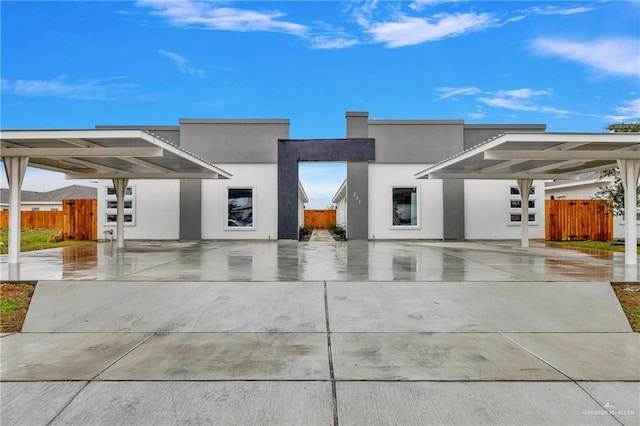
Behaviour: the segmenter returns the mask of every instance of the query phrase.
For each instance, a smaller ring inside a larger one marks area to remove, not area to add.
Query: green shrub
[[[329,230],[330,232],[345,240],[346,240],[346,230],[343,228],[337,225],[330,227]]]
[[[299,239],[302,239],[307,237],[311,235],[313,231],[313,229],[309,227],[301,226],[299,229]]]

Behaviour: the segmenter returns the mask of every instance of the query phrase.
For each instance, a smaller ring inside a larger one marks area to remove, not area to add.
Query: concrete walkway
[[[324,229],[314,229],[310,238],[309,242],[331,242],[335,241],[333,237],[331,235],[328,230]]]
[[[624,272],[617,257],[603,258],[583,253],[538,247],[519,249],[510,243],[340,242],[300,242],[130,243],[127,252],[110,252],[101,244],[84,257],[77,251],[51,251],[25,255],[27,266],[16,272],[41,277],[69,274],[62,280],[39,281],[22,333],[0,335],[0,420],[3,425],[90,424],[295,424],[299,425],[414,424],[636,425],[640,423],[640,334],[632,333],[608,281]]]

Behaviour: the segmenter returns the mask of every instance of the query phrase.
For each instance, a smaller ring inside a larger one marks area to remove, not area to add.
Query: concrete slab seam
[[[155,332],[151,333],[143,339],[137,344],[124,353],[106,367],[97,373],[94,377],[89,380],[93,381],[103,373],[107,370],[113,366],[125,357],[143,344],[156,334]]]
[[[91,379],[85,382],[83,386],[76,392],[48,423],[48,425],[52,424],[64,411],[91,382],[95,380],[98,376],[111,367],[132,351],[141,345],[154,335],[156,333],[151,333],[147,336],[136,345],[132,348],[127,351],[110,364],[100,371]]]
[[[574,381],[575,384],[593,400],[597,404],[605,411],[609,413],[610,417],[611,416],[618,422],[622,425],[626,424],[614,414],[616,413],[612,413],[608,407],[606,407],[601,403],[586,389],[578,382]]]
[[[332,390],[332,400],[333,414],[334,426],[338,426],[339,424],[338,411],[336,382],[334,370],[331,341],[331,333],[329,317],[327,282],[323,281],[324,295],[324,302],[326,326],[328,358],[330,378]]]
[[[570,381],[577,384],[576,380],[563,372],[557,368],[549,362],[519,343],[513,340],[503,333],[499,333],[500,335],[512,344],[518,347],[527,353],[531,354],[534,357],[544,363],[557,372],[568,379]]]
[[[69,399],[66,404],[64,404],[56,414],[47,424],[47,426],[48,426],[54,423],[55,421],[64,411],[78,396],[89,384],[92,381],[85,381],[84,385],[74,394]]]

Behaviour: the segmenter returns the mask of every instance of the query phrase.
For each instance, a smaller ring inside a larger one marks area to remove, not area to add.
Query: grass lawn
[[[624,243],[618,242],[589,241],[546,241],[545,245],[549,247],[553,247],[575,249],[593,249],[606,251],[623,252],[625,251]],[[640,247],[639,249],[639,255],[640,253]]]
[[[21,232],[21,252],[31,251],[59,247],[82,245],[91,244],[96,244],[92,241],[73,241],[71,240],[59,242],[52,242],[51,238],[60,233],[60,229],[23,229]],[[0,229],[0,254],[8,254],[8,229]]]
[[[640,332],[640,285],[620,283],[612,286],[619,300],[632,328],[636,332]]]
[[[36,285],[32,283],[0,283],[0,332],[20,332]]]

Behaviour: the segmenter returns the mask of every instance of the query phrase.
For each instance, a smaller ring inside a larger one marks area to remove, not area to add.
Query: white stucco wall
[[[368,169],[369,195],[369,239],[441,239],[443,235],[443,203],[442,180],[415,179],[414,174],[425,169],[425,164],[377,164],[371,163]],[[418,227],[392,227],[392,187],[418,187]]]
[[[304,226],[305,204],[309,202],[309,198],[300,181],[298,184],[298,227]]]
[[[265,164],[247,164],[225,163],[217,166],[233,175],[232,179],[226,180],[207,180],[202,182],[202,239],[277,239],[278,200],[277,187],[277,164],[273,163]],[[244,228],[227,228],[228,188],[253,188],[253,215],[254,227],[250,229]]]
[[[305,201],[299,196],[298,201],[298,226],[304,226],[304,205]]]
[[[521,226],[517,224],[509,224],[510,202],[510,187],[517,185],[516,181],[496,180],[465,180],[465,238],[470,240],[477,239],[521,239]],[[537,224],[529,224],[529,236],[533,239],[544,239],[545,233],[544,198],[544,181],[534,181],[532,185],[536,187],[536,202]],[[530,213],[534,212],[530,208]]]
[[[549,200],[551,196],[555,196],[556,199],[591,199],[599,191],[601,187],[607,185],[604,183],[591,183],[577,186],[566,186],[558,188],[550,187],[546,187],[545,192],[545,198]]]
[[[347,225],[347,210],[346,212],[347,206],[346,197],[341,197],[336,203],[336,225],[346,229]]]
[[[180,185],[178,180],[130,180],[128,186],[134,187],[133,204],[135,225],[124,225],[124,239],[135,239],[172,240],[179,239],[180,201]],[[97,187],[98,211],[98,238],[102,240],[105,230],[113,230],[115,237],[115,224],[106,224],[106,186],[114,186],[110,180],[100,180]]]

